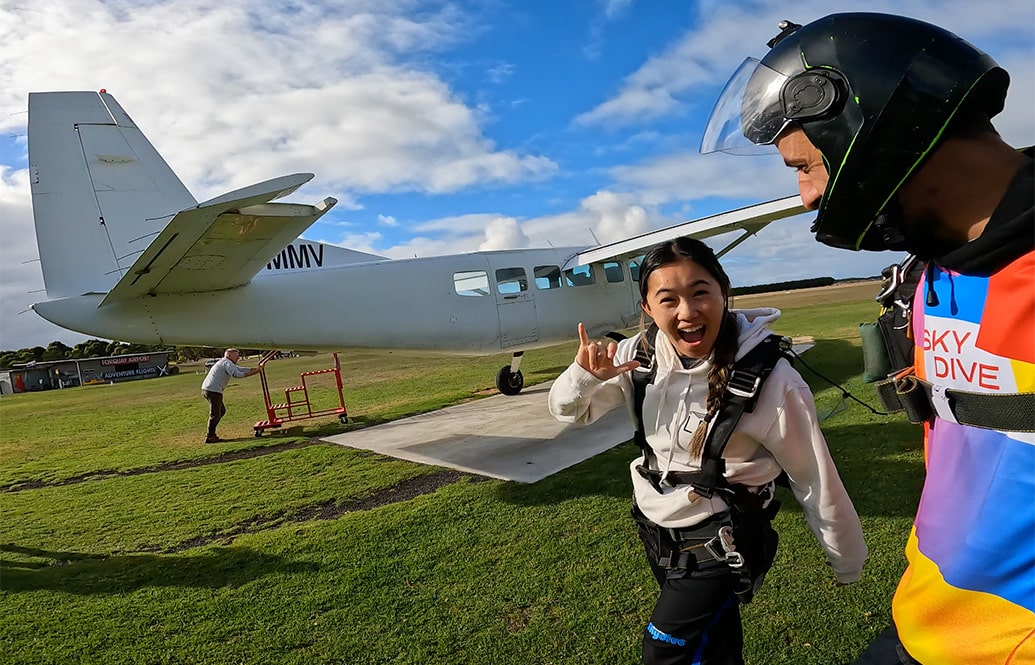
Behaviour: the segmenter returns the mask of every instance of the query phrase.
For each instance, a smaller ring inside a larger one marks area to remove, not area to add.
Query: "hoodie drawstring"
[[[927,287],[926,302],[927,306],[934,307],[939,306],[939,300],[934,288],[935,267],[933,261],[929,261],[927,265],[926,283]]]

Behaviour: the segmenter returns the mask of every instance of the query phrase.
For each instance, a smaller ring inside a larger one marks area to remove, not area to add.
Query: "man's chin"
[[[911,220],[904,220],[902,224],[903,245],[904,249],[922,260],[927,260],[943,256],[959,247],[959,243],[941,237],[941,222],[933,217]]]

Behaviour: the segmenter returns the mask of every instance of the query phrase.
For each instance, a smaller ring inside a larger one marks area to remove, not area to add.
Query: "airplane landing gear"
[[[519,394],[523,387],[523,376],[519,369],[521,361],[524,352],[514,352],[511,364],[505,366],[500,369],[496,376],[496,387],[502,394],[510,396]]]

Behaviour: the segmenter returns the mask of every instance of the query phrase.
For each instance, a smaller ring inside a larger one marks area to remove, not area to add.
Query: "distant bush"
[[[820,278],[815,278],[749,286],[731,288],[731,296],[744,295],[810,288],[829,286],[838,281],[831,277],[822,277]]]

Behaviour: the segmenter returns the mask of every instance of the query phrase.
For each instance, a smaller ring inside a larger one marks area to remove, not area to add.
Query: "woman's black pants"
[[[664,569],[655,561],[648,548],[647,557],[653,573],[661,588],[659,597],[644,633],[642,656],[644,665],[743,665],[743,639],[738,600],[734,593],[736,579],[731,570],[724,562],[714,561],[693,566],[694,570],[677,571]]]

